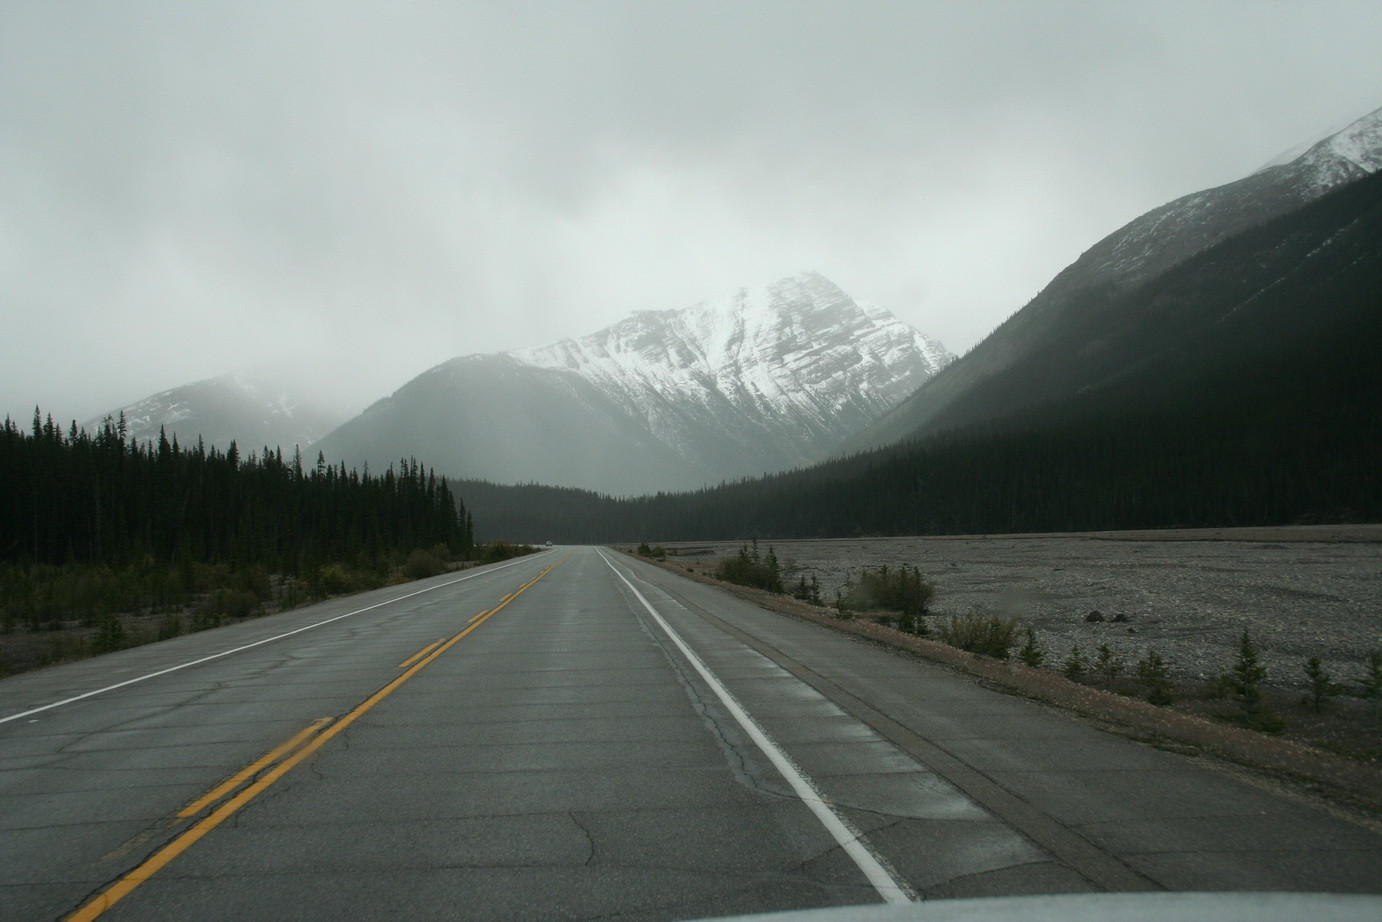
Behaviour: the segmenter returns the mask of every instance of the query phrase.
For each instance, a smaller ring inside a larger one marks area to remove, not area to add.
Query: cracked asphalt
[[[769,611],[613,552],[581,547],[403,586],[0,681],[0,919],[61,919],[206,823],[199,836],[105,911],[101,919],[324,919],[385,917],[504,919],[687,919],[879,901],[879,893],[605,561],[612,561],[903,886],[920,898],[1133,890],[1382,891],[1382,835],[1372,826],[1195,760],[1113,736],[1043,707],[981,688],[971,679]],[[281,756],[189,819],[178,811],[325,717],[320,730],[304,731],[297,764]],[[456,639],[471,621],[556,563],[556,567]],[[146,679],[140,677],[230,650],[238,651]],[[38,708],[134,679],[132,683],[54,707]],[[420,667],[401,665],[431,646]]]

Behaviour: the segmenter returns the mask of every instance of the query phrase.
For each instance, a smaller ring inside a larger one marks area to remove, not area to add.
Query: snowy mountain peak
[[[201,437],[208,447],[226,449],[232,440],[247,448],[309,445],[340,424],[342,415],[313,405],[295,393],[292,385],[264,369],[250,372],[234,372],[163,391],[82,424],[89,432],[98,429],[107,417],[125,416],[129,437],[141,442],[157,440],[160,431],[189,445]]]
[[[1292,149],[1275,158],[1252,175],[1258,175],[1271,170],[1286,168],[1299,172],[1313,182],[1319,193],[1382,169],[1382,107],[1315,142],[1309,142]]]
[[[1251,175],[1227,184],[1187,195],[1145,213],[1094,246],[1055,280],[1065,289],[1094,280],[1126,285],[1142,281],[1241,230],[1290,211],[1341,186],[1377,171],[1382,165],[1382,109],[1378,109],[1301,151],[1290,151]]]
[[[380,463],[412,453],[450,475],[512,483],[527,482],[584,487],[618,495],[691,488],[817,461],[833,454],[849,438],[908,395],[955,356],[880,308],[859,303],[818,273],[804,272],[761,286],[745,288],[681,309],[636,312],[597,332],[532,349],[456,358],[419,376],[322,441],[324,450],[351,463]]]
[[[1350,164],[1362,173],[1373,173],[1382,167],[1382,107],[1329,134],[1321,140],[1306,142],[1287,151],[1267,163],[1256,172],[1261,173],[1271,169],[1296,163],[1328,172],[1332,165]]]
[[[584,337],[509,354],[534,367],[572,370],[592,381],[658,428],[660,409],[673,393],[705,406],[723,401],[759,415],[797,417],[809,428],[820,429],[830,426],[828,416],[850,402],[882,412],[954,358],[942,345],[907,326],[885,310],[857,302],[819,273],[805,272],[759,287],[741,288],[724,297],[678,310],[638,312],[607,328]]]

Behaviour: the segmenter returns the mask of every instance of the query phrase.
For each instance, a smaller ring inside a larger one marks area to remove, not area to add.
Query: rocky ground
[[[1179,679],[1208,679],[1225,671],[1236,659],[1243,630],[1249,632],[1268,670],[1267,683],[1285,689],[1302,687],[1305,659],[1317,655],[1337,681],[1356,687],[1363,683],[1369,651],[1382,650],[1382,526],[1323,526],[1290,528],[1045,535],[762,541],[763,552],[771,545],[780,558],[817,577],[827,602],[848,577],[865,567],[913,565],[937,586],[932,611],[941,616],[983,606],[1001,614],[1018,616],[1033,628],[1050,661],[1062,661],[1076,643],[1088,657],[1103,643],[1131,664],[1151,649],[1161,653]],[[713,544],[668,545],[680,562],[706,561],[736,552],[742,541]]]
[[[1321,796],[1374,825],[1382,815],[1382,723],[1376,701],[1344,694],[1318,712],[1304,700],[1304,661],[1318,655],[1335,680],[1361,692],[1370,651],[1382,649],[1382,530],[1382,525],[1038,535],[760,542],[809,576],[815,573],[827,602],[851,572],[883,565],[917,567],[937,586],[933,618],[981,607],[1024,619],[1048,653],[1045,669],[971,654],[876,623],[869,616],[840,621],[833,610],[749,588],[720,584],[766,607],[897,648],[972,675],[988,685],[1060,707],[1106,728],[1186,755],[1210,757],[1227,770],[1247,769],[1248,777],[1310,797]],[[1172,707],[1155,707],[1140,699],[1147,689],[1128,674],[1114,682],[1091,675],[1080,684],[1063,678],[1059,668],[1076,642],[1089,659],[1103,643],[1130,665],[1153,649],[1169,660],[1175,677]],[[1237,703],[1214,692],[1211,680],[1233,666],[1244,629],[1252,636],[1268,673],[1262,706],[1282,723],[1270,734],[1247,728]],[[719,558],[735,553],[743,542],[668,544],[665,566],[708,581]]]

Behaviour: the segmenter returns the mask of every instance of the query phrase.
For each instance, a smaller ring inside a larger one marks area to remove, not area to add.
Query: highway
[[[972,679],[782,615],[603,548],[567,548],[338,600],[0,681],[0,918],[109,920],[419,918],[501,919],[688,919],[813,907],[969,896],[1141,890],[1281,890],[1364,892],[1382,891],[1382,834],[1355,820],[1193,759],[1108,734],[1049,708],[982,688]]]

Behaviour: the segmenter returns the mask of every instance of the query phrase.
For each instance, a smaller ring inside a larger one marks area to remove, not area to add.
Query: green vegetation
[[[175,438],[142,445],[127,439],[123,421],[107,421],[94,435],[71,426],[66,433],[37,411],[29,432],[6,419],[0,434],[0,634],[79,631],[78,637],[54,637],[39,662],[117,649],[295,605],[314,599],[443,572],[456,560],[473,554],[470,518],[443,480],[411,458],[377,476],[328,465],[320,455],[313,468],[272,448],[243,458],[234,442],[228,450],[181,447]],[[129,617],[150,618],[147,629],[134,630]]]
[[[1071,681],[1080,682],[1086,677],[1089,668],[1087,660],[1082,653],[1077,643],[1071,646],[1071,651],[1061,669],[1062,674]]]
[[[1146,689],[1146,697],[1148,702],[1162,707],[1173,703],[1169,667],[1159,653],[1150,649],[1135,667],[1137,676],[1143,683]]]
[[[892,568],[884,564],[877,568],[862,568],[857,581],[848,582],[844,602],[846,606],[857,611],[884,609],[901,613],[905,618],[913,618],[924,614],[935,592],[934,585],[922,577],[918,568],[902,566]]]
[[[1321,712],[1330,699],[1337,695],[1340,690],[1324,667],[1317,656],[1312,656],[1305,662],[1304,671],[1307,681],[1307,692],[1306,701],[1316,713]]]
[[[797,584],[794,588],[792,594],[794,598],[817,605],[823,605],[817,576],[813,573],[808,584],[805,573],[801,573]]]
[[[1363,697],[1375,701],[1382,699],[1382,651],[1374,650],[1369,652],[1368,665],[1368,672],[1364,682]]]
[[[1125,664],[1122,658],[1113,654],[1107,644],[1101,644],[1096,651],[1096,658],[1094,662],[1094,669],[1102,678],[1108,687],[1113,688],[1118,678],[1124,670]]]
[[[1010,652],[1020,627],[1019,619],[1015,617],[1003,617],[978,607],[967,613],[954,615],[940,621],[935,630],[937,639],[946,644],[971,652],[1003,659],[1009,658]]]
[[[736,584],[762,589],[769,592],[780,593],[784,592],[780,564],[774,550],[771,546],[766,555],[761,555],[756,537],[750,546],[742,546],[735,556],[722,559],[717,566],[715,573],[716,578]]]
[[[1226,686],[1239,701],[1243,712],[1243,722],[1250,728],[1271,732],[1278,731],[1284,727],[1284,721],[1265,707],[1260,686],[1266,675],[1266,668],[1261,664],[1257,649],[1246,629],[1240,639],[1238,658],[1224,678]]]
[[[1017,656],[1020,661],[1031,668],[1039,668],[1045,663],[1045,651],[1039,644],[1033,630],[1029,626],[1025,631],[1025,643],[1019,650]]]

